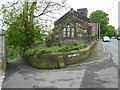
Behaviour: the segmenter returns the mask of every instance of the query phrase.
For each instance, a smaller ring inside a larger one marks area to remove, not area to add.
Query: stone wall
[[[62,52],[57,53],[53,53],[42,55],[36,55],[29,57],[24,58],[27,63],[34,67],[39,68],[45,68],[43,69],[47,68],[46,69],[50,68],[48,69],[59,68],[66,67],[68,65],[79,63],[80,61],[85,59],[88,58],[94,47],[97,41],[96,41],[92,43],[92,45],[86,48],[79,50],[68,52],[64,52],[60,53]]]
[[[5,37],[3,34],[0,34],[0,69],[4,71],[5,71],[7,62],[6,50]]]

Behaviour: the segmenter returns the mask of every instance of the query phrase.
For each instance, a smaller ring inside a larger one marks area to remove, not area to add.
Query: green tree
[[[10,25],[5,33],[7,38],[7,43],[10,47],[13,46],[15,48],[20,48],[22,50],[26,48],[27,48],[28,44],[29,46],[28,40],[29,42],[28,38],[25,33],[26,32],[24,27],[23,26],[23,19],[21,17],[21,13],[17,18],[16,16],[16,20],[10,23],[12,24]],[[33,36],[34,43],[40,43],[38,42],[43,41],[43,39],[44,33],[41,32],[42,30],[41,26],[43,25],[38,24],[40,23],[34,22],[35,26],[34,24],[34,29],[33,33],[34,37]]]
[[[42,21],[40,20],[47,20],[46,17],[46,16],[50,18],[54,18],[53,16],[59,13],[58,12],[58,11],[63,10],[66,6],[65,2],[64,1],[60,2],[55,2],[47,0],[42,1],[40,0],[34,0],[34,2],[27,2],[30,0],[28,0],[25,2],[21,2],[21,0],[14,3],[12,3],[8,2],[7,4],[3,4],[1,10],[2,19],[1,20],[3,24],[2,26],[9,30],[6,33],[6,34],[8,41],[9,44],[14,46],[15,47],[19,46],[20,48],[24,48],[33,46],[36,42],[39,42],[40,38],[44,36],[43,34],[40,34],[41,28],[42,27],[38,26],[42,24],[38,24]]]
[[[100,31],[101,29],[100,33],[101,37],[105,36],[105,35],[107,31],[107,27],[109,23],[109,18],[107,16],[109,15],[101,10],[97,10],[93,12],[92,12],[89,17],[92,19],[93,19],[97,20],[100,24]]]
[[[110,37],[114,37],[112,36],[116,37],[117,33],[117,31],[116,31],[114,26],[110,25],[107,27],[107,30],[106,35]]]

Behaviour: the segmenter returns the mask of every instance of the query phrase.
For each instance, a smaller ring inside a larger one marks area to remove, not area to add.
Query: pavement
[[[66,68],[49,70],[38,69],[25,64],[22,60],[18,60],[10,62],[9,61],[8,67],[6,71],[5,77],[3,82],[2,85],[3,90],[6,88],[46,88],[118,88],[118,77],[119,79],[118,73],[118,69],[117,67],[111,59],[111,56],[109,52],[105,51],[103,44],[102,46],[102,41],[98,41],[97,45],[96,46],[88,59],[84,60],[81,62],[80,63],[68,66]]]
[[[79,65],[77,66],[81,65],[85,65],[97,63],[103,62],[111,59],[111,53],[106,51],[104,45],[103,47],[102,41],[98,41],[94,49],[89,57],[85,60],[84,60],[77,64],[72,65],[70,66],[74,66]]]

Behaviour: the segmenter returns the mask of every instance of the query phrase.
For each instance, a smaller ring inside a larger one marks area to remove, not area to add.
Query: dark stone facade
[[[68,12],[56,21],[54,22],[53,37],[53,41],[56,42],[62,42],[68,40],[82,39],[83,38],[87,35],[87,36],[91,36],[94,37],[98,35],[98,24],[96,20],[92,20],[87,17],[88,12],[87,8],[77,9],[77,11],[76,11],[71,8]]]

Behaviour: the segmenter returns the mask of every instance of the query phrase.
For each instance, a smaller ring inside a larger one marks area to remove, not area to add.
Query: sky
[[[109,20],[109,24],[115,26],[115,28],[118,28],[118,4],[119,0],[67,0],[67,2],[70,6],[72,8],[75,10],[82,8],[87,8],[88,10],[88,16],[89,16],[91,12],[92,14],[92,12],[97,10],[101,10],[110,15],[108,15]],[[2,0],[1,2],[0,0],[0,4],[5,3],[7,1],[9,0],[6,0]],[[10,0],[8,1],[17,1],[15,0]]]
[[[91,12],[92,14],[92,12],[97,10],[101,10],[110,15],[108,15],[109,20],[109,24],[115,26],[115,28],[118,28],[118,3],[120,0],[67,0],[67,3],[70,4],[71,7],[75,10],[82,8],[87,8],[88,10],[88,16],[89,16]]]

